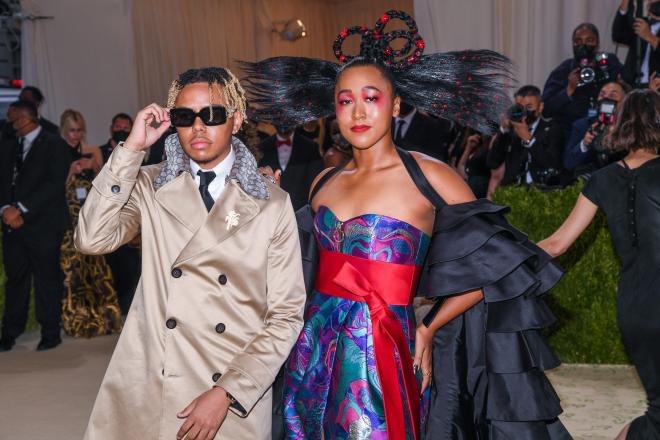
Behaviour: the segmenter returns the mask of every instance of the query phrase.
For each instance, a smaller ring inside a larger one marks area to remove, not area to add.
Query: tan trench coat
[[[75,236],[76,245],[82,252],[99,254],[111,252],[134,237],[141,226],[142,240],[142,277],[125,325],[98,394],[85,436],[89,440],[129,440],[174,439],[183,421],[175,416],[196,397],[215,385],[224,387],[236,400],[215,439],[270,440],[272,404],[271,385],[280,367],[286,359],[301,329],[305,295],[296,222],[288,195],[277,187],[265,183],[257,171],[254,159],[235,138],[232,143],[238,158],[231,173],[240,177],[230,179],[211,212],[207,213],[191,174],[180,170],[168,178],[163,168],[182,165],[171,163],[140,168],[144,153],[118,147],[95,181],[81,213]],[[241,180],[259,179],[269,198],[257,198],[247,193]],[[154,189],[154,179],[159,175],[167,180],[158,190]],[[227,218],[233,210],[235,222]]]

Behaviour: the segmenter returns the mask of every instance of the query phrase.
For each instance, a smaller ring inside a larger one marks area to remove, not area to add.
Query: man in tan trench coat
[[[256,160],[235,136],[245,116],[245,98],[236,78],[225,68],[187,70],[172,84],[167,110],[153,103],[138,113],[133,130],[124,144],[117,147],[97,178],[82,210],[76,232],[76,245],[82,252],[96,254],[110,253],[142,232],[142,279],[94,405],[85,438],[90,440],[215,439],[270,440],[272,401],[270,387],[280,367],[285,361],[301,329],[305,296],[296,223],[289,196],[262,176],[256,168]],[[140,168],[145,152],[172,125],[178,131],[166,140],[167,162]]]

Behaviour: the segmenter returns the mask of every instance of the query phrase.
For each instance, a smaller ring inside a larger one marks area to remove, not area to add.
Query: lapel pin
[[[227,224],[226,229],[229,230],[233,227],[238,225],[240,214],[239,214],[233,210],[231,210],[228,214],[225,219],[225,221]]]

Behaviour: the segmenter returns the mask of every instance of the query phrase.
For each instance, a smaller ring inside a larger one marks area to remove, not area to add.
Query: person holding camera
[[[615,249],[621,263],[617,299],[617,319],[624,346],[637,371],[647,395],[648,403],[647,411],[623,429],[616,440],[648,440],[660,438],[660,351],[657,344],[660,339],[660,321],[657,314],[660,309],[660,222],[660,159],[658,148],[660,144],[660,96],[651,90],[635,90],[627,95],[621,104],[614,126],[604,141],[611,148],[627,152],[625,158],[595,172],[586,183],[570,215],[557,231],[537,245],[554,257],[564,254],[590,224],[599,208],[605,212]]]
[[[497,169],[504,164],[504,172],[500,184],[506,185],[517,184],[529,184],[554,185],[558,184],[561,173],[562,156],[564,141],[564,134],[561,127],[554,119],[542,118],[544,104],[541,99],[541,93],[539,88],[533,85],[525,85],[517,91],[515,97],[517,103],[510,108],[501,128],[502,133],[498,134],[488,154],[487,161],[488,166],[493,170]]]
[[[638,10],[640,1],[622,0],[612,26],[612,38],[614,42],[629,46],[622,75],[625,81],[639,88],[647,87],[651,81],[651,77],[654,72],[660,71],[660,0],[653,0],[645,2],[648,6],[647,11]]]
[[[630,90],[630,86],[622,82],[613,81],[604,85],[601,89],[598,96],[598,112],[596,117],[584,117],[573,124],[564,154],[563,164],[565,169],[580,174],[587,173],[604,166],[618,159],[612,151],[603,148],[602,140],[614,123],[616,110],[619,104]]]
[[[617,79],[623,68],[615,54],[599,52],[599,30],[593,23],[582,23],[576,27],[572,36],[574,58],[567,59],[551,72],[544,86],[542,99],[545,104],[544,109],[544,116],[553,118],[565,128],[567,134],[573,122],[588,115],[590,108],[595,109],[595,103],[599,88],[606,82]]]

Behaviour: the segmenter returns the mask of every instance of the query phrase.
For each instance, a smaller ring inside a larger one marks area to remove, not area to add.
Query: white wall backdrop
[[[623,63],[627,49],[621,46],[617,51],[611,39],[611,24],[621,0],[414,0],[415,15],[421,34],[427,43],[427,52],[431,52],[481,48],[495,50],[509,56],[516,64],[519,85],[530,83],[542,87],[549,73],[562,61],[572,56],[571,34],[575,26],[583,22],[593,22],[600,30],[601,50],[616,53]]]
[[[95,145],[105,143],[109,136],[109,127],[112,116],[121,111],[135,114],[137,110],[137,77],[134,50],[130,0],[21,0],[23,15],[35,15],[54,16],[53,20],[24,21],[22,31],[22,63],[24,84],[38,86],[47,98],[41,113],[47,118],[58,124],[61,113],[69,107],[82,112],[87,122],[88,142]]]

